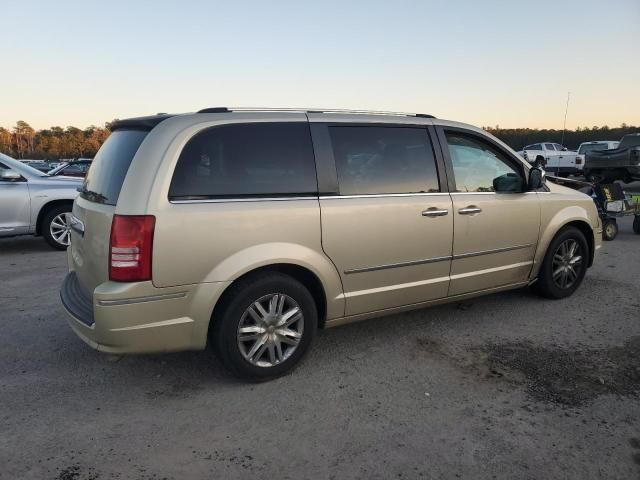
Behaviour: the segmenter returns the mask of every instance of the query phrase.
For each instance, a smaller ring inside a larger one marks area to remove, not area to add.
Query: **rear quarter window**
[[[96,154],[86,177],[80,196],[90,201],[112,205],[116,205],[122,186],[132,160],[148,132],[144,130],[115,130],[108,138]]]
[[[307,122],[232,124],[209,128],[197,134],[187,143],[178,160],[169,190],[169,198],[173,200],[211,198],[290,196],[304,196],[317,194],[315,163],[309,127]]]

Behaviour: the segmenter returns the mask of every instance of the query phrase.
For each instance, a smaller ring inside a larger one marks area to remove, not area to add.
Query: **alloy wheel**
[[[576,240],[572,239],[568,239],[560,244],[553,257],[552,270],[552,277],[555,284],[562,289],[567,289],[572,287],[578,279],[580,275],[583,261],[582,249]]]
[[[254,366],[263,367],[271,367],[280,364],[289,358],[298,347],[304,331],[304,319],[302,311],[298,303],[286,294],[274,293],[262,297],[253,302],[244,312],[239,323],[237,331],[237,340],[240,351],[244,358]]]
[[[67,213],[61,213],[53,218],[51,222],[49,227],[52,238],[58,243],[65,246],[69,246],[70,242],[70,227],[69,223],[67,219]]]

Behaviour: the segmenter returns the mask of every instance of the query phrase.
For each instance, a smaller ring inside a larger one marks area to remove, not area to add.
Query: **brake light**
[[[582,157],[577,156],[575,162],[576,165],[578,165],[582,164]]]
[[[154,228],[155,224],[155,217],[148,215],[135,216],[125,215],[115,215],[113,218],[110,239],[109,278],[114,281],[131,282],[151,280],[152,268],[151,269]]]

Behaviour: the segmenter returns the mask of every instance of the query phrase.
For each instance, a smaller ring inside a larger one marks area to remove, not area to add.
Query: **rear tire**
[[[611,241],[615,239],[617,235],[619,230],[617,224],[616,218],[612,218],[604,220],[603,225],[603,240],[607,241]]]
[[[635,216],[634,218],[633,225],[633,229],[634,233],[639,234],[640,234],[640,216]]]
[[[213,320],[214,324],[210,332],[210,341],[223,365],[232,373],[240,378],[251,381],[263,381],[278,377],[290,371],[299,363],[311,344],[317,329],[317,308],[312,296],[305,286],[288,275],[275,272],[245,278],[229,288]]]
[[[72,209],[71,203],[67,205],[63,204],[50,208],[44,215],[41,221],[40,230],[46,241],[52,248],[59,250],[66,250],[69,245],[70,237],[70,230],[66,219],[66,215],[71,213]]]
[[[588,245],[584,235],[581,231],[573,227],[566,227],[559,232],[550,244],[543,260],[537,282],[533,284],[534,291],[545,298],[556,299],[564,298],[573,294],[581,284],[586,273],[587,266],[590,253]]]

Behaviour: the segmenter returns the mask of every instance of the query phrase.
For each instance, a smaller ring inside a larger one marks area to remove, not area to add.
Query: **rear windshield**
[[[149,131],[137,130],[115,130],[108,138],[96,154],[85,180],[80,196],[92,202],[116,205],[122,185],[132,160],[139,147]]]

